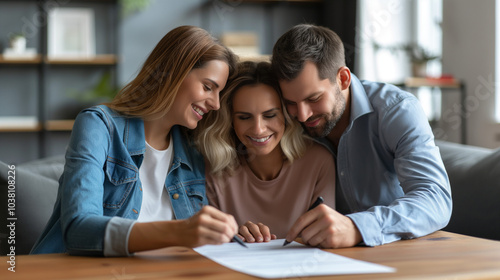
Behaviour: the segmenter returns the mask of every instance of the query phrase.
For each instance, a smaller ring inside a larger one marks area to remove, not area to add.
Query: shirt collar
[[[351,84],[350,88],[351,102],[351,110],[350,123],[352,124],[355,120],[363,115],[373,112],[373,108],[371,104],[368,96],[365,91],[364,87],[360,80],[353,74],[351,74]]]
[[[139,118],[127,118],[126,120],[127,124],[124,133],[124,141],[128,150],[131,155],[135,155],[144,154],[146,149],[145,143],[145,139],[144,124],[143,120]]]
[[[138,118],[129,118],[124,137],[128,150],[131,155],[143,155],[146,149],[145,145],[144,124],[143,120]],[[176,166],[179,164],[185,164],[191,171],[193,168],[190,163],[193,159],[189,156],[193,153],[187,153],[188,149],[195,149],[188,142],[185,136],[185,132],[178,126],[176,125],[172,127],[170,132],[171,136],[171,144],[173,144],[173,156],[172,167]]]
[[[144,155],[146,148],[145,141],[144,122],[141,118],[131,117],[125,117],[106,106],[100,105],[101,109],[111,116],[115,118],[121,119],[123,127],[123,140],[130,155],[134,156],[137,155]],[[178,163],[184,164],[190,168],[188,169],[194,170],[190,162],[196,160],[193,155],[193,153],[187,153],[191,149],[196,149],[190,143],[187,138],[184,131],[178,125],[174,125],[170,131],[173,142],[174,155],[173,164],[174,165]],[[115,120],[116,123],[119,120]]]
[[[170,132],[172,136],[174,152],[174,157],[173,166],[177,162],[184,164],[193,170],[191,163],[195,159],[192,157],[193,153],[188,153],[189,150],[196,149],[190,143],[190,142],[182,128],[177,125],[172,127]]]

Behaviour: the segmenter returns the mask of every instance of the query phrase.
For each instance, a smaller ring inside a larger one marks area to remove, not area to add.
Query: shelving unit
[[[271,55],[273,43],[289,28],[281,30],[280,27],[288,25],[281,22],[285,21],[290,23],[290,27],[296,24],[307,22],[315,23],[319,24],[323,21],[323,17],[320,12],[326,1],[322,0],[245,0],[239,1],[221,0],[219,1],[205,1],[202,6],[201,21],[200,25],[220,38],[224,35],[224,31],[231,32],[257,32],[259,35],[258,39],[259,55],[243,55],[241,59],[259,62],[262,61],[268,61]],[[239,18],[238,13],[251,13],[256,13],[256,20],[258,17],[262,23],[252,22],[248,22],[245,16]],[[229,29],[223,28],[227,21],[232,23]],[[283,11],[290,12],[285,15]],[[286,19],[281,18],[286,16]]]
[[[42,61],[42,56],[39,54],[34,57],[36,58],[26,59],[8,59],[4,58],[4,56],[0,54],[0,64],[40,64]]]
[[[87,59],[65,59],[53,58],[45,57],[43,61],[47,64],[58,65],[116,65],[118,61],[117,56],[115,55],[110,54],[107,54],[103,55],[96,55],[95,57]]]
[[[1,53],[4,48],[0,48],[0,97],[7,101],[0,105],[0,136],[0,160],[5,161],[21,162],[52,155],[63,153],[72,128],[79,101],[69,96],[68,91],[82,91],[92,87],[96,82],[96,77],[107,71],[111,71],[113,84],[117,85],[118,47],[118,0],[81,0],[57,2],[57,7],[90,8],[95,11],[96,55],[90,58],[80,59],[68,59],[52,58],[47,55],[48,13],[56,2],[49,0],[28,0],[24,1],[8,0],[0,0],[0,45],[9,32],[14,32],[29,25],[32,35],[28,40],[36,49],[38,53],[34,58],[24,59],[5,58]],[[36,150],[35,155],[23,155],[23,145],[31,145],[30,150]],[[35,24],[37,19],[46,19],[42,24]],[[31,116],[37,117],[35,121],[31,121]],[[10,117],[15,121],[8,123]],[[24,123],[23,117],[27,119]]]
[[[45,126],[44,126],[47,131],[71,131],[74,123],[74,120],[50,120],[45,122]]]

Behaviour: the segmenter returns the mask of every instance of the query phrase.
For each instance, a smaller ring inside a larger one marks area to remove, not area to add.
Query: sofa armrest
[[[453,202],[453,210],[451,219],[445,230],[485,238],[500,240],[500,149],[495,150],[459,144],[440,141],[435,142],[440,149],[441,155],[450,180]]]
[[[56,200],[58,188],[58,183],[57,179],[50,178],[45,175],[33,172],[30,168],[26,168],[21,165],[16,165],[15,172],[15,217],[18,219],[15,221],[15,244],[8,244],[7,241],[10,235],[10,229],[6,226],[8,214],[7,209],[7,205],[9,182],[8,173],[9,169],[6,163],[0,161],[0,200],[6,207],[0,211],[0,250],[1,255],[7,254],[11,246],[15,246],[15,252],[17,255],[28,254],[39,236],[43,230],[52,213],[54,205]]]
[[[44,177],[55,180],[59,179],[63,172],[65,160],[64,155],[58,155],[56,156],[50,157],[32,161],[18,165],[18,167],[34,174],[38,174]]]

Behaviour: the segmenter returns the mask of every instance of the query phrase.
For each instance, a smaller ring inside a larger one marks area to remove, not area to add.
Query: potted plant
[[[412,71],[412,75],[416,77],[425,77],[427,74],[427,65],[429,61],[435,60],[440,58],[440,57],[431,53],[418,44],[412,43],[399,45],[387,46],[383,46],[375,42],[372,42],[373,48],[376,52],[381,49],[385,49],[392,52],[401,51],[401,50],[407,53],[411,63]]]
[[[82,90],[68,89],[67,96],[77,101],[67,108],[68,118],[72,118],[76,116],[78,112],[85,108],[99,104],[111,101],[119,91],[120,89],[113,84],[112,79],[112,75],[110,71],[103,73],[103,74],[94,86],[86,90]]]
[[[427,68],[428,62],[439,59],[439,56],[433,54],[424,49],[421,45],[414,44],[403,45],[403,49],[407,51],[410,57],[412,65],[412,75],[416,77],[423,77],[427,76]]]
[[[9,37],[10,46],[13,50],[14,52],[19,53],[23,53],[26,49],[26,36],[22,33],[11,33]]]

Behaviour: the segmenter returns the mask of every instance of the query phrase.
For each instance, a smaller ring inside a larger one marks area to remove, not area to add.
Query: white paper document
[[[263,278],[282,278],[327,275],[354,274],[379,273],[388,273],[395,272],[394,268],[357,260],[341,256],[315,248],[309,247],[296,242],[293,242],[283,248],[284,239],[279,239],[264,243],[245,243],[249,248],[245,248],[234,242],[221,245],[207,245],[195,248],[193,249],[200,254],[220,264],[236,271]]]

